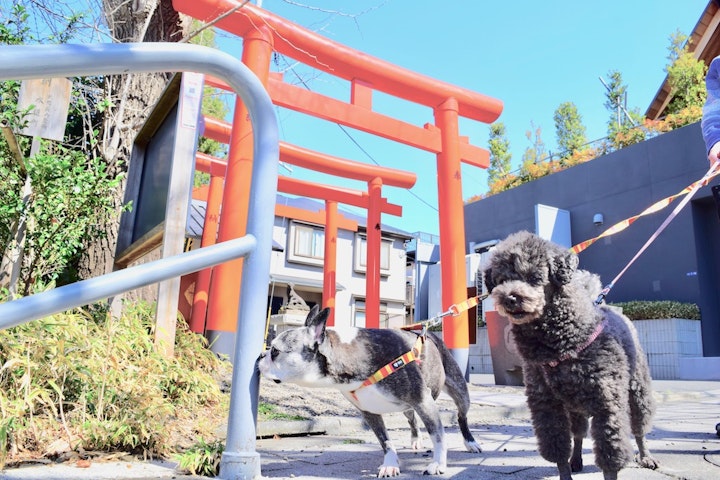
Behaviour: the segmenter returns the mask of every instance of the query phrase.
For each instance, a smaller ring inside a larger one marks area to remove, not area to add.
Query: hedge
[[[624,314],[631,320],[674,318],[678,318],[698,320],[701,319],[699,307],[693,303],[684,303],[676,301],[631,301],[608,304],[617,307],[621,307]]]

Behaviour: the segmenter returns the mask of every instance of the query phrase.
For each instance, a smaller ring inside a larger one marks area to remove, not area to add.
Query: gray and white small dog
[[[645,356],[632,323],[614,308],[594,303],[602,288],[598,275],[577,268],[579,258],[571,251],[528,232],[517,232],[495,246],[484,272],[484,280],[499,313],[509,320],[516,349],[522,358],[527,400],[540,453],[546,460],[556,463],[562,480],[571,480],[571,473],[582,470],[582,441],[588,430],[588,418],[592,417],[591,434],[593,439],[596,464],[602,469],[605,480],[616,480],[618,473],[632,458],[632,447],[629,440],[630,432],[634,435],[639,450],[638,464],[654,470],[658,465],[646,446],[645,436],[651,427],[654,408],[649,370]]]
[[[453,399],[458,409],[458,422],[468,452],[480,453],[481,449],[469,430],[467,416],[470,402],[468,389],[459,366],[442,342],[433,335],[422,337],[412,332],[395,329],[370,329],[358,328],[338,329],[326,326],[329,309],[321,310],[315,305],[307,316],[304,327],[281,332],[272,342],[269,350],[260,355],[257,366],[261,374],[277,383],[286,382],[308,387],[336,388],[360,411],[365,421],[374,432],[385,454],[383,463],[379,468],[378,477],[387,477],[400,475],[398,453],[389,439],[382,415],[391,412],[403,412],[410,423],[412,448],[420,448],[420,437],[414,412],[418,414],[433,442],[434,450],[432,461],[425,470],[425,474],[444,474],[447,462],[447,448],[444,438],[444,430],[435,400],[443,390]],[[410,352],[420,356],[415,361],[405,357],[393,373],[370,385],[362,385],[380,369],[394,362]]]

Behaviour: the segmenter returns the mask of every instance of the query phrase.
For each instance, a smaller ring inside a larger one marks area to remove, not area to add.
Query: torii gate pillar
[[[437,154],[437,169],[440,247],[442,297],[443,312],[454,304],[465,300],[467,296],[465,265],[465,241],[459,132],[458,102],[453,98],[449,98],[434,109],[435,121],[441,132],[442,151]],[[464,374],[466,374],[469,356],[469,331],[467,311],[455,317],[451,316],[445,317],[443,321],[443,340],[453,355]]]
[[[336,293],[336,273],[337,251],[338,221],[338,203],[334,201],[326,200],[326,216],[324,244],[323,290],[322,297],[322,304],[323,308],[330,308],[330,313],[327,322],[327,326],[334,326],[335,315]]]
[[[238,99],[235,108],[233,120],[233,131],[230,141],[227,170],[222,202],[222,211],[219,224],[218,243],[243,236],[246,232],[251,178],[252,174],[252,128],[246,106]],[[233,351],[238,318],[239,298],[243,259],[239,259],[219,265],[213,269],[208,306],[207,325],[207,335],[209,340],[219,346],[219,351]],[[267,26],[259,26],[247,34],[243,40],[242,62],[267,86],[271,59],[273,52],[272,35]],[[267,281],[270,279],[257,279],[257,281]]]

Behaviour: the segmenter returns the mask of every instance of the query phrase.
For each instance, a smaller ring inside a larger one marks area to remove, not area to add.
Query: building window
[[[365,299],[356,299],[354,303],[355,303],[353,319],[353,326],[365,328],[366,324],[366,304]],[[379,328],[388,328],[389,324],[389,316],[387,310],[387,304],[381,302],[379,306]]]
[[[288,261],[316,265],[323,265],[324,255],[324,227],[292,222],[290,228],[289,242],[290,246],[288,256]]]
[[[358,272],[367,272],[367,237],[363,234],[357,234],[355,240],[354,269]],[[392,240],[381,238],[380,253],[380,271],[381,275],[390,275],[390,258],[393,244]]]

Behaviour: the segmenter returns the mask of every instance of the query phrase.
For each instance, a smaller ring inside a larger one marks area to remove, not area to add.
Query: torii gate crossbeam
[[[326,200],[325,232],[325,250],[323,270],[323,306],[332,308],[327,325],[334,325],[334,312],[336,289],[335,275],[336,271],[336,247],[339,221],[338,202],[368,210],[379,209],[378,216],[380,212],[398,216],[402,216],[402,207],[388,202],[386,198],[380,198],[379,203],[373,204],[372,198],[368,193],[352,189],[325,185],[278,175],[278,191],[295,195]],[[205,270],[198,276],[196,288],[196,299],[193,303],[193,309],[190,326],[193,331],[203,332],[205,325],[205,308],[207,301],[207,290],[209,283],[209,271]],[[227,164],[224,160],[199,152],[196,157],[196,169],[210,174],[214,177],[224,175]],[[206,217],[219,210],[219,203],[213,206],[210,201],[214,193],[212,184],[209,190]],[[366,277],[370,279],[367,289],[379,290],[379,277]],[[213,218],[206,218],[205,226],[212,229],[216,224]],[[207,239],[203,231],[203,246],[214,243],[213,239]]]

